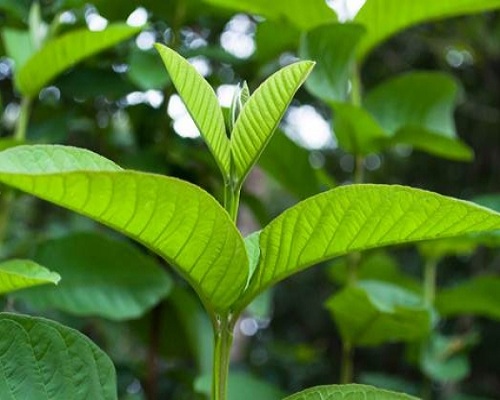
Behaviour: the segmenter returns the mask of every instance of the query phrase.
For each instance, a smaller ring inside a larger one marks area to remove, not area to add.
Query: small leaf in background
[[[389,135],[369,113],[363,108],[346,103],[332,102],[333,115],[333,123],[334,133],[337,139],[339,145],[344,151],[358,155],[366,155],[370,153],[377,152],[384,148],[387,139]]]
[[[5,400],[38,399],[55,400],[113,400],[117,399],[115,370],[110,358],[84,335],[75,330],[45,319],[6,313],[0,313],[0,362],[3,372],[0,376],[0,399]]]
[[[469,338],[465,337],[448,337],[435,333],[422,346],[420,358],[420,366],[426,375],[436,381],[445,382],[451,382],[460,381],[469,375],[470,367],[467,355],[464,351],[465,346],[469,347],[474,341],[478,341],[475,334]]]
[[[35,52],[36,50],[32,42],[29,31],[9,28],[4,28],[2,31],[2,37],[6,52],[9,57],[13,59],[15,65],[14,67],[16,70],[22,67]]]
[[[402,341],[413,341],[424,338],[429,334],[432,328],[432,311],[425,306],[421,297],[394,285],[376,281],[360,281],[354,286],[348,286],[336,293],[327,301],[326,305],[331,314],[340,332],[343,341],[355,346],[376,346],[381,344]]]
[[[37,252],[35,259],[44,264],[49,265],[60,272],[64,278],[57,288],[33,288],[15,294],[15,297],[29,302],[37,309],[56,309],[80,316],[99,316],[114,320],[130,319],[139,317],[166,296],[172,288],[172,282],[164,270],[151,258],[144,255],[136,248],[126,242],[109,239],[105,236],[92,233],[80,233],[49,241],[41,245]]]
[[[6,293],[33,286],[46,284],[50,283],[54,284],[58,284],[61,278],[58,273],[52,272],[33,261],[29,260],[15,259],[11,260],[0,262],[0,294]]]
[[[367,32],[358,50],[358,58],[364,58],[368,52],[394,34],[400,31],[416,24],[461,15],[477,13],[500,8],[500,0],[441,0],[437,1],[433,0],[406,1],[396,0],[368,0],[364,5],[355,18],[355,22],[362,24],[366,27]]]
[[[363,102],[364,106],[374,117],[387,134],[391,137],[392,144],[410,144],[417,148],[442,157],[467,161],[471,159],[473,155],[472,150],[459,140],[456,135],[453,113],[458,92],[457,82],[447,74],[434,72],[414,72],[402,75],[384,82],[377,87],[368,92]]]
[[[283,132],[278,129],[269,142],[269,143],[259,159],[258,164],[267,174],[273,178],[291,194],[295,196],[299,199],[303,199],[319,192],[321,186],[317,175],[310,162],[310,152],[296,144],[286,136]]]
[[[428,239],[460,236],[465,234],[496,230],[500,228],[500,214],[468,202],[417,189],[394,185],[374,185],[366,184],[342,186],[309,198],[288,209],[272,221],[261,231],[260,238],[261,256],[256,270],[243,298],[238,301],[239,307],[247,304],[259,293],[272,285],[301,270],[326,260],[355,251]]]
[[[259,23],[256,27],[255,37],[256,49],[255,58],[261,62],[270,61],[286,51],[295,51],[300,39],[300,31],[296,28],[284,21],[276,20],[277,21],[266,20]]]
[[[72,31],[50,40],[38,51],[31,56],[21,67],[16,69],[15,74],[15,78],[16,86],[23,95],[30,96],[36,95],[47,84],[60,73],[84,59],[129,38],[139,32],[141,29],[128,26],[124,24],[114,24],[102,31],[94,32],[83,29]]]
[[[349,89],[349,81],[353,72],[356,47],[364,32],[364,28],[360,25],[345,23],[344,24],[336,23],[334,24],[322,25],[304,34],[301,41],[299,49],[300,58],[314,60],[317,64],[306,83],[305,86],[311,94],[327,102],[331,102],[336,101],[340,102],[345,101],[348,97]]]
[[[129,55],[127,75],[130,81],[137,85],[141,90],[162,89],[169,83],[169,78],[167,74],[165,74],[165,69],[160,59],[156,53],[152,51],[145,51],[138,49],[133,49]]]
[[[319,400],[323,399],[348,400],[360,399],[379,400],[418,400],[417,398],[401,393],[392,392],[387,390],[376,388],[372,386],[356,384],[348,384],[344,385],[333,385],[313,387],[285,398],[284,400]]]
[[[500,320],[500,277],[491,275],[485,275],[472,278],[464,282],[458,284],[451,287],[442,289],[438,291],[436,301],[436,308],[443,317],[453,317],[464,314],[482,316],[496,320]]]
[[[171,49],[157,43],[155,46],[161,57],[171,79],[174,85],[186,107],[213,155],[222,173],[223,177],[227,180],[230,175],[230,143],[226,131],[223,114],[217,98],[215,92],[209,84],[187,60]]]
[[[304,7],[303,0],[275,0],[271,2],[267,0],[204,0],[206,3],[225,8],[241,11],[245,13],[260,15],[268,20],[277,20],[275,21],[285,20],[302,30],[307,30],[319,25],[336,21],[337,17],[334,11],[322,0],[308,0],[307,7]]]
[[[252,95],[239,115],[231,135],[231,152],[235,166],[237,182],[241,184],[252,167],[257,161],[272,136],[294,95],[312,70],[314,63],[309,61],[301,61],[287,66],[277,72],[267,79]]]
[[[215,199],[197,186],[175,178],[140,172],[124,170],[111,161],[87,150],[67,146],[53,145],[17,146],[0,153],[0,181],[56,204],[70,209],[109,226],[138,241],[161,256],[191,284],[211,312],[226,312],[239,297],[248,280],[248,259],[242,237],[227,213]]]

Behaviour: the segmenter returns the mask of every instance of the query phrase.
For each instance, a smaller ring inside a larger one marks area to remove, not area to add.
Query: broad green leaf
[[[353,24],[344,24],[336,23],[334,24],[322,25],[310,31],[303,35],[299,49],[300,58],[314,60],[317,64],[308,80],[306,81],[305,86],[313,95],[327,102],[338,101],[346,101],[348,94],[349,80],[353,72],[356,46],[362,37],[364,30],[361,25]]]
[[[261,231],[260,236],[261,257],[257,268],[243,298],[238,304],[246,304],[260,292],[291,275],[320,262],[355,251],[422,240],[457,236],[469,233],[500,229],[500,214],[468,202],[417,189],[394,185],[366,185],[342,186],[320,194],[303,201],[285,211]]]
[[[270,20],[265,20],[257,25],[255,35],[256,50],[255,57],[259,62],[264,63],[276,58],[285,51],[295,51],[300,40],[300,31],[290,24],[285,21],[278,20],[274,21]]]
[[[402,393],[398,393],[376,388],[372,386],[356,384],[347,384],[345,385],[329,385],[313,387],[285,398],[284,400],[366,400],[417,400],[417,398]]]
[[[296,144],[278,129],[271,139],[257,164],[269,175],[282,185],[286,190],[300,199],[317,194],[320,189],[320,182],[316,174],[317,171],[311,166],[310,159],[310,152]]]
[[[230,165],[231,161],[230,144],[226,131],[223,114],[216,95],[209,84],[196,70],[189,62],[177,53],[169,48],[160,44],[156,44],[155,46],[160,55],[174,85],[200,132],[204,138],[218,165],[225,179],[228,179],[230,175]]]
[[[17,70],[22,67],[33,54],[35,52],[35,48],[31,40],[30,31],[7,28],[2,30],[2,36],[7,55],[12,58],[15,64],[15,69]]]
[[[339,330],[343,341],[355,346],[376,346],[384,343],[402,341],[414,341],[425,338],[430,332],[432,328],[432,311],[424,305],[421,297],[411,292],[391,284],[375,281],[360,281],[354,286],[349,285],[334,295],[327,301],[326,306],[330,312]]]
[[[128,78],[142,90],[161,89],[168,85],[169,79],[165,73],[163,65],[155,52],[151,51],[144,51],[137,48],[130,52],[128,63],[129,67],[127,73]]]
[[[46,284],[49,283],[58,284],[60,279],[60,275],[45,268],[35,262],[28,260],[14,259],[11,260],[0,262],[0,294],[6,293],[33,286]]]
[[[417,24],[450,17],[481,12],[500,8],[500,0],[442,0],[438,1],[430,0],[421,0],[417,1],[409,0],[368,0],[355,18],[355,22],[362,24],[366,27],[367,33],[358,49],[358,57],[362,58],[371,50],[389,37],[400,31]]]
[[[231,138],[231,150],[238,182],[242,183],[251,168],[256,162],[271,138],[293,97],[295,93],[305,80],[315,64],[310,61],[301,61],[285,67],[274,74],[269,78],[252,94],[240,114],[235,124]]]
[[[173,284],[168,276],[157,264],[154,260],[144,255],[136,248],[127,243],[109,239],[105,236],[91,233],[79,233],[59,239],[48,241],[42,245],[35,256],[36,260],[57,270],[65,278],[57,288],[42,287],[29,289],[16,293],[14,297],[29,301],[37,309],[55,308],[79,316],[99,316],[114,320],[130,319],[139,317],[168,294]]]
[[[0,375],[0,399],[7,400],[33,399],[42,400],[61,400],[65,399],[80,400],[117,400],[115,368],[108,356],[85,336],[77,331],[46,319],[6,313],[0,313],[0,363],[2,367]]]
[[[15,78],[16,86],[23,95],[30,96],[34,96],[55,77],[62,72],[80,61],[105,49],[113,46],[137,33],[141,29],[131,27],[124,24],[117,24],[109,26],[105,31],[94,32],[83,29],[72,31],[47,42],[43,47],[29,58],[20,68],[16,70]]]
[[[229,216],[216,200],[198,187],[178,179],[146,173],[123,170],[111,161],[86,150],[62,146],[35,145],[15,147],[0,153],[0,181],[14,187],[82,214],[111,227],[137,240],[164,258],[185,278],[191,283],[210,312],[225,312],[240,295],[248,276],[248,261],[242,238]]]
[[[445,317],[452,317],[465,314],[476,315],[494,319],[500,320],[500,284],[500,278],[497,276],[480,276],[471,279],[452,287],[443,289],[438,292],[436,300],[436,307],[441,315]]]
[[[447,74],[432,72],[416,72],[406,74],[387,81],[370,91],[364,99],[364,106],[373,115],[380,125],[389,135],[393,144],[402,143],[410,144],[423,150],[445,157],[455,159],[470,160],[473,152],[464,144],[458,140],[456,136],[453,112],[458,90],[457,83]],[[456,141],[456,146],[451,142]]]
[[[324,0],[308,0],[306,7],[303,0],[275,0],[271,2],[264,0],[203,0],[207,3],[229,9],[262,16],[269,20],[285,20],[302,30],[307,30],[322,24],[336,21],[337,17],[334,11],[328,7]]]
[[[344,151],[358,155],[366,155],[370,153],[380,151],[384,146],[389,135],[367,111],[363,108],[346,103],[334,102],[332,106],[334,113],[333,121],[334,133],[337,139],[339,145]]]

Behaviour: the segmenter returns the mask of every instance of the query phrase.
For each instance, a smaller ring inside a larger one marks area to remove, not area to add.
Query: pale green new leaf
[[[348,92],[349,80],[353,72],[353,64],[355,57],[356,46],[362,37],[364,29],[361,25],[353,24],[344,24],[336,23],[334,24],[322,25],[304,34],[301,40],[299,51],[300,58],[314,60],[317,64],[305,84],[305,87],[315,96],[327,102],[338,101],[345,101],[348,96]]]
[[[113,400],[117,399],[116,386],[116,375],[114,367],[108,356],[85,336],[75,330],[45,319],[6,313],[0,313],[0,383],[0,399],[5,400],[22,400],[26,399],[49,400]]]
[[[75,234],[43,243],[39,248],[35,257],[37,261],[56,269],[64,278],[57,287],[42,287],[32,288],[18,292],[13,296],[30,302],[35,309],[58,309],[79,316],[98,316],[114,320],[138,318],[168,294],[173,286],[171,280],[163,269],[151,258],[143,254],[135,247],[123,241],[112,240],[105,236],[89,232]]]
[[[362,58],[371,50],[389,37],[400,31],[417,24],[450,17],[481,12],[500,8],[500,0],[420,0],[416,1],[412,0],[368,0],[355,18],[355,22],[362,24],[367,28],[367,34],[363,39],[358,50],[358,57]]]
[[[231,138],[231,151],[236,172],[238,183],[242,183],[251,168],[256,162],[271,138],[293,97],[295,93],[305,80],[315,64],[310,61],[302,61],[290,65],[280,70],[267,79],[252,95],[243,108],[235,124]]]
[[[6,28],[2,30],[2,36],[6,53],[14,62],[16,70],[22,67],[33,54],[35,52],[35,48],[32,42],[29,31],[10,28]]]
[[[283,279],[317,263],[355,251],[428,239],[457,236],[469,233],[500,229],[500,214],[468,202],[417,189],[394,185],[367,185],[342,186],[320,194],[303,201],[285,211],[260,232],[260,260],[243,299],[239,304],[248,304],[257,294]]]
[[[33,261],[30,260],[15,259],[11,260],[0,262],[0,294],[6,293],[33,286],[47,284],[47,283],[58,284],[60,279],[60,275],[54,272],[52,272]]]
[[[203,0],[207,3],[225,8],[252,14],[256,14],[260,15],[268,20],[285,21],[302,30],[307,30],[323,24],[336,21],[337,17],[334,11],[328,7],[324,0],[308,0],[306,5],[303,0],[275,0],[271,1],[265,0]]]
[[[372,386],[356,384],[347,384],[345,385],[329,385],[313,387],[285,398],[284,400],[418,400],[417,398],[404,394],[376,388]]]
[[[29,58],[20,68],[16,70],[15,77],[16,86],[23,95],[30,96],[34,96],[57,75],[84,59],[116,44],[136,34],[141,29],[122,24],[115,24],[102,31],[94,32],[83,29],[75,30],[49,41],[38,51]]]
[[[62,146],[35,145],[15,147],[0,153],[0,181],[4,183],[92,218],[117,230],[137,240],[164,258],[193,285],[209,311],[225,312],[240,295],[248,276],[248,261],[242,237],[227,213],[216,200],[198,187],[178,179],[146,173],[123,170],[111,161],[86,150]]]
[[[230,143],[226,134],[226,130],[222,111],[215,93],[209,84],[196,70],[189,62],[177,53],[169,48],[160,44],[156,44],[155,46],[160,55],[174,85],[204,139],[213,155],[225,179],[228,179],[230,174]]]
[[[375,346],[385,343],[403,341],[414,341],[425,338],[430,332],[432,327],[432,310],[425,306],[420,296],[392,284],[376,281],[360,281],[354,286],[348,286],[336,293],[327,301],[326,306],[330,312],[339,330],[344,342],[356,346]]]
[[[500,320],[500,284],[500,276],[479,276],[466,281],[452,287],[443,289],[438,292],[436,299],[436,307],[442,316],[446,317],[452,317],[465,314],[470,315],[475,315]]]

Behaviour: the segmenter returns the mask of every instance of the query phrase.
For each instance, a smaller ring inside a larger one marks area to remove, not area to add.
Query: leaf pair
[[[189,62],[172,50],[158,43],[156,47],[175,86],[213,155],[226,182],[230,182],[236,187],[240,187],[251,168],[256,162],[266,146],[284,114],[293,96],[310,72],[314,64],[308,61],[297,62],[282,69],[265,81],[248,100],[242,109],[228,137],[223,115],[215,93],[208,83],[195,69]]]

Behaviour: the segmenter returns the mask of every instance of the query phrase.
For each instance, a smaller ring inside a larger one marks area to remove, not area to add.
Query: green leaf
[[[30,4],[29,0],[0,0],[0,10],[4,10],[11,14],[16,16],[20,21],[28,17]]]
[[[2,29],[2,36],[6,52],[9,57],[12,58],[15,64],[15,69],[17,70],[22,67],[33,54],[35,52],[35,48],[32,42],[29,31],[9,28]]]
[[[364,106],[373,115],[380,125],[391,137],[392,144],[403,143],[410,144],[431,153],[453,159],[470,160],[473,152],[464,144],[457,139],[453,115],[458,89],[457,83],[449,75],[433,72],[416,72],[407,74],[388,80],[369,92],[364,100]]]
[[[358,50],[358,57],[363,58],[371,50],[385,40],[396,33],[416,24],[456,16],[482,12],[485,11],[500,8],[500,0],[442,0],[438,1],[430,0],[408,1],[402,2],[399,0],[369,0],[365,4],[356,17],[355,21],[365,26],[368,34],[364,37]]]
[[[361,25],[353,24],[344,24],[336,23],[317,27],[303,35],[299,49],[299,54],[301,58],[316,61],[317,64],[304,86],[314,95],[327,102],[336,101],[345,101],[348,96],[348,90],[349,80],[352,74],[354,65],[356,47],[361,38],[364,33],[364,29]]]
[[[277,21],[266,20],[259,23],[256,27],[255,37],[256,49],[255,58],[263,64],[266,62],[276,58],[282,53],[286,51],[295,51],[300,40],[300,31],[296,28],[285,21],[275,20]]]
[[[316,173],[318,172],[311,166],[310,159],[310,152],[296,144],[278,129],[271,139],[257,164],[270,176],[283,186],[286,190],[300,199],[303,199],[318,193],[320,189],[320,183]]]
[[[404,394],[385,390],[366,385],[352,384],[348,384],[344,385],[329,385],[313,387],[285,398],[284,400],[356,400],[366,399],[373,400],[417,400],[417,398]]]
[[[248,277],[248,261],[242,238],[226,211],[218,204],[216,200],[198,187],[178,179],[140,172],[123,170],[111,161],[86,150],[62,146],[33,145],[16,147],[0,153],[0,181],[14,187],[82,214],[111,227],[135,239],[163,257],[186,279],[191,283],[210,312],[225,312],[240,295]]]
[[[436,300],[436,307],[441,315],[445,317],[452,317],[465,314],[474,315],[500,320],[500,298],[497,293],[500,293],[500,278],[496,276],[479,276],[466,281],[450,288],[443,289],[438,292]]]
[[[165,73],[163,65],[155,52],[151,51],[144,51],[139,49],[135,49],[130,52],[128,63],[129,67],[127,73],[128,78],[142,90],[161,89],[168,85],[169,79]]]
[[[458,236],[468,233],[494,230],[500,228],[500,214],[471,203],[412,188],[394,185],[351,185],[336,188],[303,201],[285,211],[261,231],[260,236],[261,255],[258,266],[243,299],[239,302],[240,306],[249,302],[260,292],[283,279],[317,263],[355,251],[428,239]]]
[[[6,293],[33,286],[46,284],[49,283],[58,284],[60,280],[60,275],[45,268],[35,262],[28,260],[14,259],[12,260],[0,262],[0,294]]]
[[[207,3],[221,7],[243,12],[249,14],[257,14],[266,18],[266,20],[277,20],[275,21],[285,20],[302,30],[308,30],[314,27],[322,24],[336,21],[337,17],[334,11],[322,0],[308,0],[306,7],[303,0],[275,0],[271,2],[264,0],[203,0]]]
[[[66,237],[46,242],[39,249],[35,257],[36,260],[57,270],[65,278],[57,288],[32,288],[18,293],[14,296],[28,301],[37,309],[55,308],[79,316],[99,316],[114,320],[138,318],[168,294],[173,284],[167,275],[154,260],[144,255],[136,248],[127,243],[109,239],[105,236],[91,233],[79,233]]]
[[[0,377],[0,397],[4,400],[36,399],[41,400],[61,400],[65,399],[80,400],[117,400],[115,371],[111,360],[98,347],[82,334],[75,330],[45,319],[6,313],[0,313],[0,363],[2,367]]]
[[[85,29],[75,30],[49,41],[23,64],[21,68],[16,71],[15,78],[16,86],[23,95],[30,96],[34,96],[55,77],[62,72],[80,61],[105,49],[113,46],[137,33],[141,29],[131,27],[124,24],[116,24],[108,27],[106,30],[98,32],[92,32]]]
[[[293,97],[295,93],[305,80],[315,64],[310,61],[303,61],[289,65],[275,73],[269,78],[252,94],[240,114],[235,124],[231,137],[231,151],[236,171],[237,181],[241,184],[252,167],[256,162],[271,138]]]
[[[360,281],[354,286],[348,286],[332,296],[326,304],[340,332],[343,341],[355,346],[376,346],[384,343],[402,341],[413,341],[425,338],[430,333],[432,326],[432,311],[424,305],[421,297],[411,292],[391,284],[374,281]]]
[[[226,134],[226,130],[222,111],[215,93],[209,84],[196,70],[189,62],[177,53],[169,48],[160,44],[156,44],[155,46],[160,55],[174,85],[200,132],[204,138],[218,165],[225,179],[228,179],[230,175],[230,143]]]
[[[334,113],[333,123],[334,131],[336,137],[339,145],[344,151],[358,155],[366,155],[370,153],[380,151],[384,146],[389,135],[385,132],[374,118],[363,108],[346,103],[334,102],[332,106]]]

